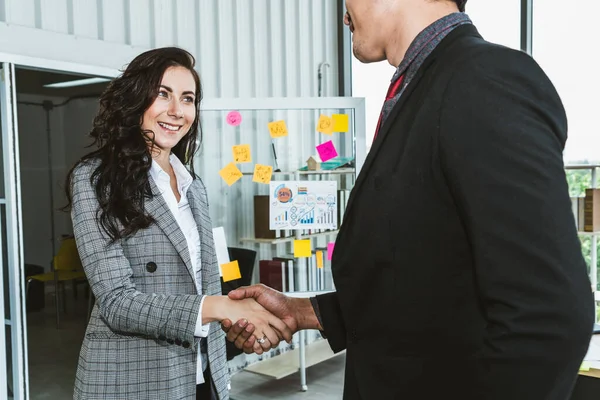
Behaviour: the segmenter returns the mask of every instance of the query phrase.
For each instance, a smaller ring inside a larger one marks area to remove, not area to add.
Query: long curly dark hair
[[[93,121],[93,127],[90,134],[94,142],[89,146],[98,148],[83,156],[67,174],[66,185],[67,205],[63,208],[68,211],[72,205],[72,186],[73,172],[80,163],[98,159],[99,164],[89,179],[99,203],[97,217],[102,228],[113,242],[119,239],[129,237],[141,229],[148,228],[155,219],[144,211],[144,202],[153,196],[148,174],[152,164],[150,149],[156,146],[153,131],[142,131],[141,125],[144,112],[151,106],[157,97],[163,75],[169,67],[184,67],[192,73],[196,86],[195,106],[198,113],[202,95],[202,90],[199,76],[194,69],[196,59],[188,52],[175,46],[150,50],[139,55],[128,65],[121,75],[109,83],[99,100],[99,109]],[[192,161],[202,137],[201,126],[197,115],[189,131],[171,151],[189,168],[193,177],[195,177]]]

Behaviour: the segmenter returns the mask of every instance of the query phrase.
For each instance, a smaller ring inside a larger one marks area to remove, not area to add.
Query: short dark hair
[[[430,2],[454,2],[457,6],[460,12],[465,12],[465,6],[468,0],[427,0]]]
[[[460,12],[464,12],[465,10],[465,6],[468,0],[454,0],[454,1],[457,5],[458,8]]]

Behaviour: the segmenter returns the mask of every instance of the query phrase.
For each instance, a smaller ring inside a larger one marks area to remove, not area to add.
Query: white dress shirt
[[[171,154],[169,160],[177,179],[177,189],[180,196],[180,201],[178,202],[171,187],[169,174],[162,169],[157,162],[153,159],[151,168],[149,174],[157,186],[170,210],[183,233],[185,237],[190,257],[194,272],[194,279],[198,294],[202,294],[201,263],[200,253],[201,249],[201,243],[198,228],[192,213],[187,197],[187,191],[194,179],[182,163],[175,155]],[[198,346],[198,358],[196,380],[197,384],[204,384],[204,379],[203,372],[207,363],[207,355],[201,352],[200,346]],[[210,324],[202,325],[202,309],[205,297],[203,297],[200,307],[195,330],[195,336],[203,338],[208,336]]]

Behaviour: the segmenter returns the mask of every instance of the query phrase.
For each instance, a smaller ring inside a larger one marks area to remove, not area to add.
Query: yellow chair
[[[51,272],[28,276],[26,290],[28,295],[30,283],[35,280],[42,282],[48,282],[53,281],[55,285],[55,295],[56,315],[57,329],[59,329],[60,317],[59,303],[61,303],[59,285],[62,284],[63,296],[62,300],[64,308],[64,281],[74,281],[78,279],[86,279],[85,274],[77,250],[74,238],[67,238],[62,241],[60,248],[53,259]],[[90,292],[90,303],[92,300],[92,296]]]

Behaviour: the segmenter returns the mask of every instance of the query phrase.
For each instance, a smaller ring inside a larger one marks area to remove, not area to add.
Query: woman
[[[197,116],[202,94],[199,77],[194,70],[194,58],[186,51],[176,48],[163,48],[142,53],[132,61],[121,76],[112,81],[101,97],[99,111],[94,120],[91,134],[97,149],[84,156],[68,174],[66,188],[79,254],[96,300],[80,353],[74,392],[74,399],[227,399],[229,378],[226,364],[224,335],[213,321],[246,319],[254,325],[265,350],[277,345],[281,336],[290,341],[292,335],[287,326],[253,301],[237,302],[222,296],[205,188],[202,182],[194,176],[192,160],[196,151],[200,126]]]

